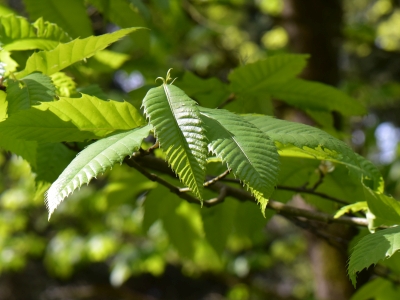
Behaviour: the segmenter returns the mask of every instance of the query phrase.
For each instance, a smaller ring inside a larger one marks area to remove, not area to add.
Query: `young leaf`
[[[155,88],[150,89],[143,100],[144,111],[153,126],[161,148],[166,154],[168,162],[184,184],[188,186],[197,197],[202,198],[203,183],[205,175],[205,168],[207,153],[207,144],[199,110],[196,102],[191,99],[181,90],[178,87],[168,84],[165,80],[163,85]],[[170,80],[168,72],[166,81]]]
[[[93,34],[90,20],[86,12],[86,8],[81,0],[39,0],[41,1],[33,0],[23,0],[27,11],[32,19],[37,19],[41,17],[48,21],[53,22],[59,25],[73,37],[87,37]]]
[[[221,158],[228,166],[250,190],[261,205],[262,212],[264,213],[269,198],[273,192],[276,184],[279,170],[279,156],[273,141],[265,134],[255,126],[239,116],[224,110],[201,108],[201,112],[203,121],[206,126],[206,134],[209,140],[209,150],[214,154]]]
[[[375,233],[366,236],[361,239],[354,248],[349,260],[348,271],[349,276],[354,286],[356,285],[357,279],[356,280],[357,273],[373,264],[377,263],[381,260],[391,257],[396,251],[400,250],[400,228],[398,225],[397,227],[381,230]]]
[[[127,130],[144,125],[144,119],[136,109],[129,102],[104,101],[92,96],[82,95],[82,98],[62,98],[58,101],[52,102],[45,102],[26,110],[19,111],[0,123],[0,139],[8,135],[18,139],[51,143],[67,141],[83,141],[89,139],[97,139],[119,130]]]
[[[382,178],[378,170],[373,164],[362,157],[356,154],[343,142],[333,137],[321,130],[317,128],[298,123],[281,120],[266,116],[254,115],[245,115],[243,117],[269,136],[270,139],[274,141],[281,155],[291,156],[295,157],[298,156],[331,161],[346,165],[354,176],[365,181],[370,181],[372,188],[377,191],[382,190]]]
[[[25,69],[23,71],[16,73],[16,78],[22,78],[31,73],[37,71],[47,75],[53,74],[69,66],[74,63],[94,55],[98,51],[105,49],[109,45],[117,41],[123,37],[141,28],[125,28],[127,29],[122,29],[115,32],[98,36],[93,36],[83,39],[77,39],[65,44],[60,44],[54,49],[50,51],[42,51],[32,54],[27,61]]]
[[[62,29],[55,24],[52,24],[48,22],[44,22],[42,18],[38,19],[34,24],[30,24],[26,19],[15,15],[8,15],[0,18],[0,35],[2,38],[1,42],[3,49],[8,51],[41,49],[42,50],[50,50],[56,47],[61,42],[69,42],[71,39]]]
[[[279,83],[284,82],[294,77],[300,73],[306,65],[309,55],[289,54],[285,54],[281,55],[276,55],[260,61],[240,67],[231,72],[228,79],[231,81],[231,89],[236,93],[252,94],[258,96],[263,92],[267,91],[271,87]]]
[[[19,80],[14,80],[10,78],[7,82],[8,84],[7,90],[8,112],[7,110],[9,116],[21,110],[28,109],[33,105],[38,104],[41,102],[49,102],[54,100],[55,96],[55,88],[50,77],[39,73],[33,73]]]
[[[83,184],[88,183],[99,174],[104,173],[108,168],[112,167],[115,163],[120,162],[127,156],[138,150],[144,138],[148,136],[151,127],[148,125],[144,127],[131,130],[127,132],[120,133],[107,138],[102,139],[92,144],[79,153],[79,154],[61,174],[46,193],[46,205],[49,211],[49,218],[59,204],[70,194],[77,188],[81,187]]]

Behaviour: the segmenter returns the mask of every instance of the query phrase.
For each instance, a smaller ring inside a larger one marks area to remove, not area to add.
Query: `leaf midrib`
[[[181,140],[185,146],[185,148],[189,150],[184,152],[189,156],[189,155],[192,156],[192,153],[190,148],[180,128],[173,108],[172,105],[170,97],[171,97],[169,91],[167,87],[167,84],[164,83],[163,86],[169,106],[174,118],[174,122],[178,130],[179,134]],[[195,174],[191,161],[188,157],[187,160],[189,163],[190,169],[192,174]],[[194,177],[198,193],[200,193],[199,189],[197,186],[197,181],[195,175]],[[193,157],[195,161],[197,161],[194,156]]]

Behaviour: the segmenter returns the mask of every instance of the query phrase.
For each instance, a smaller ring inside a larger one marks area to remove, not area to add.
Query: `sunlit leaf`
[[[144,138],[147,137],[151,128],[149,125],[144,127],[133,129],[133,130],[114,135],[110,137],[102,139],[92,144],[79,153],[79,154],[61,174],[46,193],[46,205],[49,211],[49,218],[56,208],[63,200],[76,189],[89,182],[99,174],[104,173],[108,168],[112,167],[115,163],[120,162],[127,156],[138,150]]]
[[[53,143],[67,141],[82,141],[90,139],[97,139],[119,130],[127,130],[144,125],[144,119],[136,109],[130,104],[126,102],[108,101],[104,101],[92,96],[82,95],[82,98],[62,98],[58,101],[52,102],[45,102],[29,109],[20,111],[14,114],[4,121],[0,123],[0,139],[4,136],[11,136],[17,139],[22,139],[31,141],[48,142]]]
[[[184,184],[188,186],[195,194],[197,197],[202,198],[203,183],[205,175],[205,167],[207,152],[207,145],[205,133],[199,111],[196,102],[191,99],[181,90],[178,87],[164,83],[163,85],[149,90],[143,101],[144,112],[153,126],[161,148],[166,154],[168,162]]]
[[[97,52],[104,49],[112,43],[116,42],[123,37],[141,28],[125,28],[127,29],[122,29],[115,32],[98,36],[93,36],[83,39],[76,39],[68,43],[60,44],[55,48],[49,51],[42,51],[32,54],[27,61],[25,69],[23,71],[16,73],[16,78],[22,78],[33,72],[38,71],[46,75],[51,75],[79,61],[92,56]]]

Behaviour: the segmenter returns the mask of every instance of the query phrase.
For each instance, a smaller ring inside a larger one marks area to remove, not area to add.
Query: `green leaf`
[[[16,113],[4,121],[0,123],[0,139],[6,136],[11,136],[15,139],[22,139],[32,141],[45,142],[82,141],[90,139],[97,139],[119,130],[127,130],[144,125],[144,119],[134,107],[127,102],[105,101],[83,94],[81,98],[62,98],[58,101],[52,102],[45,102],[37,106]]]
[[[36,182],[42,181],[51,183],[57,179],[57,178],[68,165],[76,156],[76,152],[69,149],[64,145],[60,143],[46,143],[44,144],[39,144],[37,149],[36,166],[34,170],[36,174]]]
[[[375,233],[366,236],[361,239],[354,248],[349,260],[348,271],[349,276],[354,286],[355,286],[357,281],[356,279],[357,273],[373,264],[377,263],[381,260],[391,257],[396,251],[400,250],[400,228],[398,225],[397,227],[381,230]]]
[[[8,51],[41,49],[42,50],[50,50],[56,47],[61,42],[69,42],[71,39],[62,29],[55,24],[44,22],[42,18],[39,18],[34,24],[30,24],[25,18],[13,15],[0,17],[0,35],[2,38],[1,42],[3,49]]]
[[[169,85],[165,83],[161,86],[150,89],[143,100],[144,111],[153,126],[161,148],[165,153],[167,157],[167,161],[183,183],[188,186],[197,197],[202,198],[203,183],[205,175],[205,168],[207,153],[207,144],[199,110],[196,102],[191,99],[181,90],[177,86]]]
[[[142,225],[143,231],[147,232],[153,224],[157,221],[163,219],[167,214],[171,214],[179,206],[180,202],[179,198],[170,193],[164,186],[159,186],[151,191],[146,196],[144,203],[144,213]]]
[[[326,160],[346,165],[350,169],[350,174],[359,180],[369,182],[374,190],[378,191],[382,189],[383,180],[378,170],[372,163],[360,156],[355,154],[345,143],[331,136],[320,129],[298,123],[281,120],[266,116],[254,115],[245,115],[244,118],[253,124],[266,134],[274,141],[281,155],[293,157],[302,157],[322,160]]]
[[[400,288],[395,284],[391,281],[380,277],[378,277],[368,282],[361,286],[351,298],[350,300],[372,300],[370,299],[379,300],[397,300],[399,296],[400,292]]]
[[[196,255],[196,245],[203,235],[201,218],[198,207],[193,206],[186,202],[180,202],[179,206],[175,210],[168,214],[164,215],[162,220],[163,226],[169,237],[170,242],[172,243],[182,257],[186,257],[194,259]]]
[[[209,109],[201,108],[202,117],[203,121],[206,126],[206,134],[209,140],[209,150],[214,154],[221,158],[228,166],[249,189],[261,205],[262,212],[264,213],[269,198],[274,191],[274,186],[276,185],[279,171],[279,156],[273,141],[265,134],[255,126],[241,117],[225,110]]]
[[[130,59],[130,56],[126,54],[107,50],[103,50],[96,53],[84,66],[86,73],[94,72],[95,73],[110,73],[116,70],[120,69],[123,64]]]
[[[374,215],[381,219],[379,220],[382,224],[390,226],[396,224],[400,224],[400,202],[393,198],[380,193],[377,193],[365,186],[364,191],[366,200],[369,208]]]
[[[33,73],[19,80],[8,79],[7,93],[8,109],[8,115],[11,115],[19,111],[29,109],[33,105],[38,104],[41,102],[49,102],[54,100],[55,96],[55,88],[50,77],[39,73]]]
[[[231,93],[229,90],[227,85],[216,78],[212,78],[204,79],[198,77],[192,73],[186,71],[182,79],[177,82],[177,86],[184,90],[186,94],[193,98],[200,103],[200,105],[208,107],[215,108],[228,98]]]
[[[11,54],[10,52],[3,49],[4,50],[0,50],[0,62],[4,63],[3,69],[5,69],[5,72],[4,77],[8,77],[9,75],[17,70],[18,64],[12,57],[11,59]]]
[[[73,37],[87,37],[93,34],[91,23],[82,0],[39,0],[41,1],[33,0],[23,0],[27,11],[32,19],[37,19],[42,17],[46,20],[57,24],[69,33]]]
[[[77,91],[80,93],[89,95],[94,96],[98,98],[103,100],[107,100],[108,98],[108,97],[104,91],[103,91],[99,85],[95,84],[91,84],[91,85],[83,87],[78,88]]]
[[[144,138],[148,136],[150,130],[150,126],[144,126],[146,127],[138,128],[102,139],[92,144],[79,153],[79,154],[62,173],[46,193],[46,205],[49,211],[49,218],[60,203],[77,188],[81,187],[83,184],[88,183],[99,174],[104,173],[108,168],[112,167],[115,163],[120,162],[127,156],[138,150]]]
[[[7,110],[8,104],[6,99],[7,95],[5,92],[0,90],[0,122],[6,119],[7,117]]]
[[[334,87],[317,82],[308,81],[300,79],[291,79],[291,80],[278,84],[276,84],[264,89],[263,92],[267,93],[289,104],[299,108],[320,111],[336,111],[341,113],[346,116],[359,115],[366,113],[365,107],[354,99]]]
[[[223,205],[217,205],[209,208],[203,209],[201,211],[202,218],[204,226],[205,235],[207,240],[217,253],[221,255],[226,245],[228,238],[229,234],[231,234],[233,230],[233,226],[236,215],[236,212],[240,202],[228,198]]]
[[[0,7],[0,16],[5,16],[11,14],[16,14],[16,12],[9,7],[8,7],[5,5],[1,4]]]
[[[283,54],[281,55],[276,55],[260,61],[237,68],[230,73],[229,78],[231,82],[231,89],[236,93],[243,93],[258,96],[262,93],[269,90],[269,88],[293,78],[301,72],[306,65],[309,55],[289,54]]]
[[[117,25],[122,28],[133,27],[145,27],[146,24],[141,15],[138,13],[136,8],[126,0],[88,0],[88,2],[98,9],[103,15],[113,23]],[[138,33],[135,37],[135,45],[132,45],[135,47],[147,49],[150,41],[149,34],[146,30]]]
[[[344,206],[337,211],[334,216],[334,218],[339,218],[344,215],[349,213],[353,213],[361,211],[365,212],[368,211],[368,206],[366,201],[360,201],[362,202],[358,202]]]
[[[117,41],[123,37],[141,28],[128,28],[126,29],[122,29],[115,32],[98,36],[93,36],[83,39],[76,39],[68,43],[58,45],[55,49],[48,51],[42,51],[32,54],[27,61],[25,69],[23,71],[16,73],[16,78],[21,78],[33,72],[38,71],[46,75],[51,75],[79,61],[92,56],[97,52],[104,49],[109,45]]]
[[[36,157],[37,143],[34,141],[25,141],[20,139],[16,139],[11,136],[7,134],[1,134],[0,132],[0,148],[9,151],[18,155],[22,157],[26,160],[32,165],[30,166],[35,166],[36,164]]]
[[[250,95],[242,95],[242,94],[235,97],[234,100],[225,105],[224,108],[230,111],[240,114],[245,114],[257,112],[258,114],[269,115],[273,115],[274,111],[273,104],[271,98],[267,95],[256,96]]]
[[[50,76],[52,81],[56,88],[56,94],[60,97],[70,97],[75,94],[76,94],[76,84],[72,78],[63,72],[58,72],[56,73],[55,73]],[[87,94],[89,93],[86,93],[82,92],[82,93]]]

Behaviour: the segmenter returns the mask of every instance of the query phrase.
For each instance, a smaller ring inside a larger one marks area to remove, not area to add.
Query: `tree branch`
[[[315,184],[312,188],[298,187],[292,187],[280,185],[276,185],[276,189],[281,190],[285,190],[297,192],[299,193],[310,194],[329,200],[345,205],[348,205],[349,203],[345,201],[335,197],[330,196],[324,193],[315,191],[315,189],[319,184],[315,187]],[[235,183],[240,184],[240,180],[236,179],[228,178],[223,178],[223,180],[222,181]]]
[[[207,207],[213,206],[223,202],[226,197],[230,196],[240,201],[248,201],[257,202],[251,194],[244,190],[225,185],[222,182],[216,181],[206,187],[219,193],[219,197],[201,202],[202,201],[186,192],[187,191],[182,192],[180,188],[163,179],[155,174],[151,173],[133,159],[125,159],[125,162],[130,166],[136,169],[150,180],[157,182],[166,187],[172,192],[182,199],[188,201],[189,203],[202,204]],[[266,208],[274,210],[279,214],[313,220],[329,224],[330,223],[340,223],[355,226],[361,226],[368,227],[368,219],[363,218],[344,216],[339,218],[335,218],[331,215],[322,212],[306,210],[281,203],[276,201],[270,200]]]

